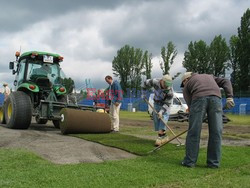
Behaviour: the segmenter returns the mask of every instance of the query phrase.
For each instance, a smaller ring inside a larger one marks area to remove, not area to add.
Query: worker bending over
[[[208,121],[209,135],[207,151],[207,167],[212,168],[218,168],[220,164],[221,154],[221,145],[223,124],[222,117],[222,113],[221,92],[220,87],[224,89],[227,99],[225,108],[228,109],[232,108],[234,106],[232,85],[230,81],[224,78],[219,78],[212,75],[204,74],[200,74],[189,72],[187,72],[183,75],[182,80],[183,94],[189,108],[189,126],[188,133],[186,139],[186,155],[183,161],[182,160],[182,165],[188,167],[195,167],[197,161],[199,150],[200,136],[202,125],[204,119],[206,114],[207,114]]]
[[[154,123],[155,131],[158,131],[158,137],[155,143],[155,146],[159,146],[163,144],[168,141],[168,138],[166,134],[166,126],[162,120],[160,119],[162,119],[167,123],[170,113],[170,106],[172,102],[173,98],[172,77],[169,75],[165,75],[160,79],[149,79],[144,82],[143,89],[142,97],[145,98],[146,96],[146,92],[145,92],[147,88],[154,88],[154,99],[153,97],[154,103],[154,107],[157,113],[153,112],[153,119]]]

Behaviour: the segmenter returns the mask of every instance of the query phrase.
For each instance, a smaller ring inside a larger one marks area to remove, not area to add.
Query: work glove
[[[163,118],[163,111],[161,109],[158,113],[158,118],[161,119]]]
[[[227,98],[226,101],[226,103],[224,108],[226,109],[230,109],[234,107],[235,105],[233,98]]]

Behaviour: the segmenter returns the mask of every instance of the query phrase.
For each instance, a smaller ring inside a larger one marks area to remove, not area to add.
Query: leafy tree
[[[125,93],[126,91],[126,89],[130,87],[129,86],[128,80],[130,75],[131,65],[131,49],[129,45],[125,45],[125,46],[121,48],[121,49],[117,51],[117,56],[115,57],[114,58],[112,62],[112,70],[114,71],[114,75],[119,77],[120,79],[120,83],[122,88]]]
[[[221,35],[217,36],[215,36],[215,37],[211,43],[209,48],[209,52],[210,64],[209,64],[212,69],[212,71],[211,69],[213,75],[218,77],[221,76],[225,77],[225,70],[230,68],[229,67],[230,51],[230,50],[228,46],[224,37],[223,39]]]
[[[74,81],[74,79],[73,81],[70,77],[68,78],[64,78],[63,81],[63,85],[65,86],[67,93],[68,94],[72,93],[75,86]]]
[[[146,50],[144,53],[143,57],[143,61],[142,59],[145,68],[145,72],[144,73],[146,77],[146,79],[151,79],[151,74],[153,65],[151,61],[152,60],[152,56],[151,52],[149,55],[149,52]]]
[[[141,76],[144,65],[143,60],[142,62],[143,52],[140,48],[134,49],[132,46],[131,51],[131,57],[130,64],[131,62],[130,68],[131,66],[130,73],[130,89],[135,89],[137,95],[137,91],[140,90],[141,82]]]
[[[134,47],[130,47],[129,45],[126,45],[119,50],[118,49],[117,56],[113,59],[112,63],[113,71],[114,71],[114,75],[119,77],[121,81],[121,86],[125,94],[127,91],[127,89],[135,89],[137,93],[137,90],[140,90],[141,81],[141,77],[143,70],[144,66],[143,57],[143,52],[140,48],[135,49]]]
[[[187,69],[187,71],[190,71],[200,73],[206,73],[211,74],[212,72],[210,65],[209,56],[208,52],[209,48],[206,43],[202,40],[193,43],[192,41],[191,41],[188,46],[188,50],[186,52],[185,50],[184,56],[183,67]]]
[[[160,66],[163,72],[163,75],[168,74],[169,74],[169,71],[171,66],[174,62],[174,58],[176,57],[177,53],[177,51],[175,45],[170,41],[169,43],[168,41],[167,47],[164,47],[164,45],[161,49],[161,55],[163,62],[160,62]]]
[[[239,57],[238,47],[239,43],[239,38],[237,36],[233,35],[230,39],[230,59],[232,71],[231,76],[231,80],[234,92],[239,91],[240,85],[240,74]]]
[[[244,91],[246,91],[249,89],[250,83],[250,9],[247,9],[247,10],[243,15],[241,19],[241,25],[238,29],[239,44],[238,48],[239,56],[239,66],[241,71],[240,78],[240,89]]]

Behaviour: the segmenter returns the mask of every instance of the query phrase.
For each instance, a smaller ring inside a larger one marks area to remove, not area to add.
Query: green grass
[[[223,147],[222,167],[218,169],[208,169],[205,167],[206,157],[206,152],[205,148],[201,149],[196,169],[183,168],[180,164],[185,152],[184,146],[178,147],[171,144],[166,145],[156,152],[151,154],[147,154],[153,147],[151,141],[136,138],[131,136],[119,134],[98,134],[76,135],[84,138],[109,145],[115,146],[126,150],[130,150],[134,153],[138,153],[144,156],[139,156],[134,159],[129,159],[117,161],[112,161],[96,164],[84,163],[72,165],[57,165],[44,160],[32,153],[24,150],[10,149],[0,149],[0,187],[103,187],[121,187],[119,188],[128,187],[249,187],[250,179],[250,147]]]
[[[230,114],[226,114],[226,115],[231,121],[227,124],[231,125],[229,124],[238,125],[245,125],[250,126],[250,115],[240,115]]]
[[[87,140],[103,144],[104,145],[115,147],[125,150],[138,155],[147,155],[147,152],[151,150],[154,143],[154,141],[145,139],[141,139],[137,137],[133,136],[116,133],[112,133],[108,134],[76,134],[71,136],[73,136]]]
[[[135,112],[121,111],[120,113],[120,117],[121,119],[138,120],[149,120],[149,114],[146,112],[139,112],[141,111]],[[250,127],[250,115],[240,115],[230,114],[226,114],[226,115],[231,121],[227,124],[232,125],[249,125]]]
[[[120,111],[120,118],[123,119],[138,120],[147,120],[151,119],[149,118],[149,114],[147,112],[143,112],[139,111],[135,112],[124,111]]]
[[[150,126],[141,127],[133,126],[124,126],[120,128],[123,134],[118,133],[112,134],[79,134],[74,136],[125,150],[138,155],[135,159],[128,159],[116,161],[110,161],[96,164],[90,163],[84,163],[72,165],[57,165],[45,160],[31,152],[25,150],[15,149],[6,149],[0,148],[0,187],[92,187],[110,188],[137,187],[202,187],[249,187],[250,183],[250,147],[233,147],[223,146],[221,169],[208,169],[205,167],[206,163],[206,148],[202,148],[200,151],[197,167],[193,169],[182,167],[180,163],[184,156],[185,152],[184,146],[178,147],[172,144],[167,144],[159,150],[151,154],[147,153],[152,150],[154,141],[146,139],[135,137],[135,135],[142,135],[153,136],[155,133]],[[148,114],[144,112],[136,112],[134,113],[122,111],[121,118],[135,120],[148,120]],[[233,121],[235,122],[245,122],[242,117]]]

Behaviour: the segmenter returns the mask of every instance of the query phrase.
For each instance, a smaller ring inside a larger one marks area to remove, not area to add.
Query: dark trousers
[[[207,154],[207,165],[212,166],[219,166],[221,157],[221,149],[222,131],[223,127],[222,116],[222,109],[221,98],[214,96],[207,96],[205,97],[201,97],[197,99],[192,101],[190,110],[189,121],[189,128],[188,133],[186,139],[186,155],[183,162],[188,165],[192,166],[196,164],[198,156],[199,150],[200,136],[203,120],[207,113],[208,119],[209,137],[208,141]]]

